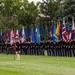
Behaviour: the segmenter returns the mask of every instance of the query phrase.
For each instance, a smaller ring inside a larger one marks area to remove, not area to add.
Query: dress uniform
[[[34,53],[36,56],[37,54],[37,43],[35,41]]]
[[[62,38],[58,43],[58,55],[61,56],[62,56]]]
[[[42,41],[40,44],[40,55],[43,55],[44,54],[43,43]]]
[[[16,55],[15,58],[16,60],[20,60],[20,51],[18,45],[17,43],[17,46],[14,42],[13,47],[14,50]]]
[[[62,51],[62,56],[65,56],[65,51],[66,45],[64,41],[62,41],[62,47],[61,45]]]
[[[55,56],[55,45],[52,41],[50,45],[51,45],[51,56]]]

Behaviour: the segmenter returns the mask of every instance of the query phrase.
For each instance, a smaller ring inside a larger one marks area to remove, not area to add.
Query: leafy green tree
[[[1,7],[1,13],[2,17],[0,18],[1,22],[1,26],[2,24],[4,28],[3,29],[5,30],[9,28],[10,26],[10,28],[14,25],[10,24],[10,23],[12,19],[13,23],[17,22],[16,18],[14,17],[15,13],[14,15],[13,10],[14,10],[12,6],[14,1],[16,0],[1,0],[0,5],[1,3],[0,9]],[[14,26],[16,26],[15,23]]]
[[[0,24],[5,26],[3,27],[6,29],[13,27],[17,27],[18,28],[22,26],[22,25],[27,26],[35,23],[39,12],[38,7],[38,5],[35,5],[34,2],[29,3],[28,0],[22,0],[24,1],[20,0],[0,0],[0,11],[1,9],[0,14],[2,17],[0,17]]]
[[[64,3],[63,10],[64,8],[64,16],[70,16],[68,15],[75,16],[75,0],[65,0]]]
[[[43,0],[43,1],[40,6],[40,10],[41,14],[43,14],[42,18],[41,16],[40,19],[41,21],[48,22],[50,21],[50,23],[52,19],[53,21],[56,11],[58,10],[59,6],[59,5],[58,1],[52,0]]]
[[[66,17],[70,17],[74,16],[75,18],[75,0],[63,0],[63,2],[59,5],[61,5],[56,14],[57,17],[60,18]]]
[[[39,10],[38,11],[38,6],[35,5],[34,2],[29,3],[27,2],[28,3],[23,2],[23,6],[21,8],[19,12],[18,19],[19,20],[19,24],[21,24],[25,26],[27,25],[28,26],[32,24],[35,24],[36,20],[38,16]]]

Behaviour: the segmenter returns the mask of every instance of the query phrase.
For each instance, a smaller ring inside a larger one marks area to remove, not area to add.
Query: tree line
[[[29,27],[32,23],[35,27],[38,23],[40,25],[44,25],[48,24],[52,25],[52,21],[61,20],[62,20],[63,17],[66,17],[67,20],[71,21],[71,18],[72,16],[75,17],[75,0],[42,0],[42,2],[37,2],[36,4],[33,2],[29,3],[31,2],[28,2],[28,0],[0,0],[0,30],[6,30],[8,29],[15,28],[15,27],[19,29],[20,28],[23,26]]]

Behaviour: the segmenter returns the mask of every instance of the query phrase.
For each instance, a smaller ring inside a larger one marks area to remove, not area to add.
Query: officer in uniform
[[[14,48],[16,55],[16,60],[20,60],[20,49],[19,42],[20,44],[19,39],[17,35],[15,38]]]
[[[68,42],[66,42],[65,52],[65,56],[69,55],[68,54]]]
[[[62,47],[61,49],[62,44],[61,39],[58,43],[58,55],[61,56],[62,56],[62,49],[61,51]]]
[[[31,43],[29,43],[31,42],[27,43],[27,54],[30,55],[31,55]]]
[[[49,50],[48,42],[45,42],[45,49],[46,55],[49,55],[48,51],[49,53],[48,49]]]
[[[30,55],[32,55],[32,46],[33,46],[31,42],[30,44]],[[28,48],[28,50],[29,50],[29,49]]]
[[[30,45],[30,54],[33,55],[34,55],[34,43],[31,42]]]
[[[37,55],[37,43],[35,41],[34,50],[34,55]]]
[[[66,45],[64,41],[62,40],[61,39],[62,44],[61,49],[62,47],[62,56],[65,56],[65,51]]]
[[[12,45],[16,55],[15,59],[16,57],[16,60],[20,60],[20,51],[18,43],[16,44],[17,43],[13,43],[13,45]]]
[[[72,42],[71,49],[71,50],[73,54],[71,55],[75,57],[75,29],[72,33],[72,40],[71,44]]]
[[[71,41],[70,40],[68,45],[69,53],[69,57],[72,57],[71,45]]]
[[[0,53],[2,53],[2,39],[0,39]]]
[[[35,43],[33,41],[32,52],[34,56],[35,54]]]
[[[75,39],[73,39],[71,43],[71,50],[72,56],[74,56],[75,58]]]
[[[39,55],[39,45],[40,44],[36,43],[36,54]]]
[[[40,35],[41,39],[41,42],[44,42],[44,37],[41,33]]]
[[[60,48],[59,46],[60,53],[60,56],[63,56],[63,41],[64,40],[60,39],[59,44]]]
[[[40,49],[40,55],[44,55],[44,37],[41,33],[41,38]]]
[[[50,45],[51,45],[51,56],[55,56],[55,45],[52,41]]]
[[[58,42],[56,42],[55,49],[55,55],[58,56]]]
[[[43,47],[43,42],[41,42],[40,45],[40,55],[43,55],[44,52]]]
[[[48,38],[47,43],[47,53],[49,57],[51,53],[50,52],[50,34],[48,34],[47,37]]]
[[[75,41],[74,39],[73,50],[73,54],[75,58]]]

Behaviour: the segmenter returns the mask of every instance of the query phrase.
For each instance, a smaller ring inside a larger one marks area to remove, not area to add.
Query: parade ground
[[[8,55],[4,54],[0,54],[0,75],[75,75],[75,58],[73,57],[58,57],[44,56],[37,56],[25,55],[21,55],[21,59],[19,60],[15,60],[14,55],[9,55],[11,54]]]

